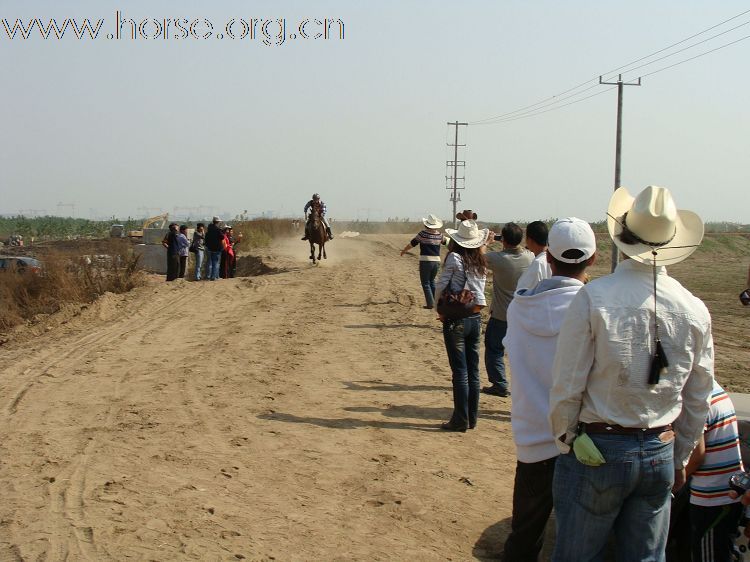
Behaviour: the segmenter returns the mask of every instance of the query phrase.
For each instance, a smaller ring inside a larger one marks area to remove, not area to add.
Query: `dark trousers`
[[[480,386],[479,363],[479,350],[481,330],[481,316],[477,314],[464,319],[452,320],[445,320],[443,324],[443,335],[452,375],[454,409],[450,422],[455,425],[473,428],[477,422]]]
[[[439,269],[440,262],[436,261],[420,261],[419,264],[420,282],[424,293],[426,306],[432,308],[434,305],[435,283],[435,279]]]
[[[513,507],[511,533],[506,540],[504,548],[503,562],[537,562],[542,547],[545,530],[553,505],[552,487],[555,465],[557,457],[533,463],[527,463],[517,462],[513,496]]]
[[[236,268],[236,256],[232,255],[231,256],[226,252],[222,252],[220,260],[220,277],[225,279],[228,278],[232,278],[235,276]]]
[[[486,327],[485,338],[485,365],[489,381],[492,386],[502,391],[508,391],[508,383],[505,374],[504,353],[505,349],[502,342],[506,335],[507,331],[507,322],[493,317],[490,317]]]
[[[168,254],[167,257],[167,268],[166,281],[172,281],[178,278],[179,271],[180,267],[180,256],[177,254],[172,255]]]
[[[690,519],[691,525],[693,562],[729,562],[735,559],[729,555],[732,551],[734,540],[738,532],[739,523],[742,513],[742,507],[740,503],[728,504],[730,505],[711,507],[690,504]]]
[[[180,256],[179,263],[179,272],[178,277],[180,278],[184,278],[185,276],[187,264],[188,257],[186,256]]]

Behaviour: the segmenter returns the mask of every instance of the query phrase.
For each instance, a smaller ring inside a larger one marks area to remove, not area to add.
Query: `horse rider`
[[[325,217],[327,208],[325,204],[321,199],[319,193],[314,193],[311,200],[305,205],[303,212],[307,218],[308,209],[315,207],[325,227],[329,239],[333,241],[333,237],[330,225]],[[305,229],[305,234],[301,240],[308,240],[308,236],[307,227]]]

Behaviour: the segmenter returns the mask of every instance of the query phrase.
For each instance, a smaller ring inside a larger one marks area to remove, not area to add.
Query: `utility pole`
[[[622,133],[622,116],[623,94],[623,85],[641,86],[641,78],[639,77],[637,82],[625,83],[622,80],[622,75],[620,74],[616,83],[602,81],[602,76],[599,77],[599,83],[606,85],[618,85],[616,139],[615,170],[614,190],[617,190],[621,185],[621,155]],[[614,272],[617,265],[619,256],[617,247],[613,242],[612,249],[612,259],[611,272]]]
[[[467,145],[458,143],[458,134],[459,126],[468,126],[468,123],[461,123],[457,121],[453,122],[448,122],[447,125],[455,127],[453,144],[448,143],[447,146],[454,148],[453,160],[447,160],[446,165],[447,170],[446,177],[446,188],[452,191],[450,198],[453,204],[453,209],[454,227],[457,227],[457,219],[455,218],[457,211],[457,203],[461,200],[457,190],[461,189],[465,189],[465,183],[458,187],[458,180],[465,182],[465,170],[462,177],[458,178],[458,171],[459,165],[464,171],[465,169],[465,160],[458,160],[458,146],[464,147]]]
[[[60,213],[62,213],[62,208],[67,207],[71,209],[72,213],[71,218],[75,218],[75,203],[65,203],[59,202],[57,205],[59,216],[64,216]]]

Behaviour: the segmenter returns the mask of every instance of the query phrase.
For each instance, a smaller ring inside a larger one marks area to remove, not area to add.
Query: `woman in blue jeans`
[[[480,311],[487,304],[484,293],[486,278],[486,262],[484,253],[489,234],[488,229],[480,230],[474,221],[467,220],[460,223],[458,230],[446,229],[445,231],[451,238],[441,274],[436,285],[436,299],[446,289],[456,293],[465,288],[474,293],[473,314],[464,319],[450,320],[441,316],[443,324],[443,335],[452,375],[454,409],[450,420],[441,425],[443,430],[463,432],[476,426],[477,421],[480,385],[479,368],[479,346],[481,331],[481,322]]]

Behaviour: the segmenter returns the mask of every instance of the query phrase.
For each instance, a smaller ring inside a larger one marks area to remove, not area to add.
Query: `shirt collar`
[[[642,274],[652,274],[652,265],[639,262],[631,258],[620,261],[615,270],[615,272],[623,272],[630,271]],[[657,275],[666,275],[667,271],[665,266],[656,265]]]

